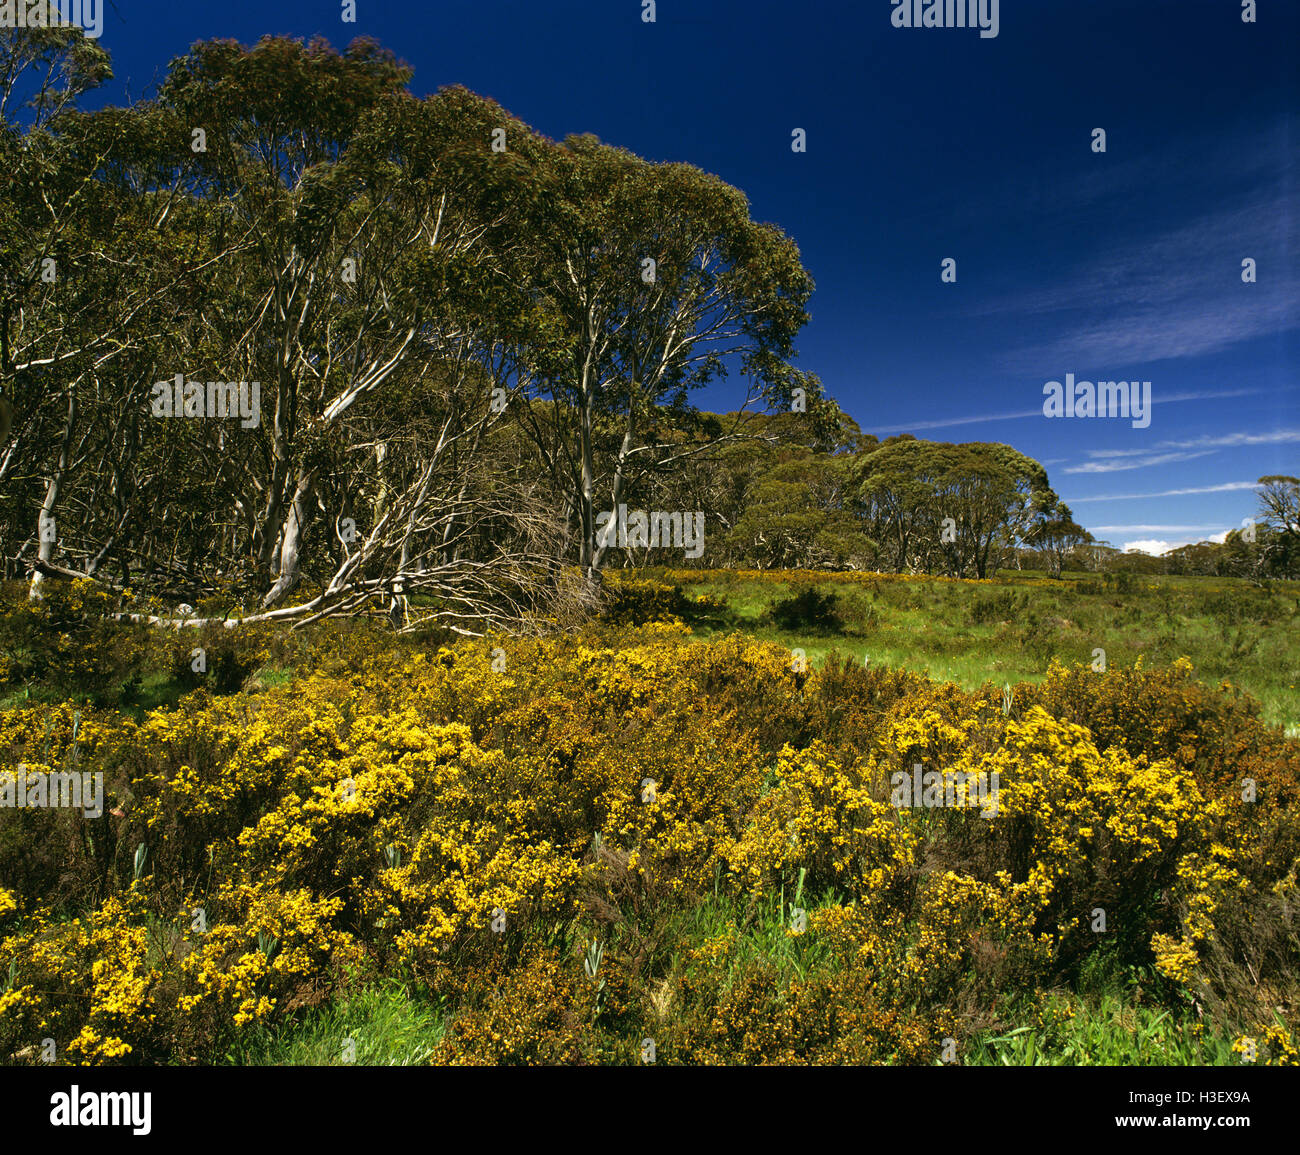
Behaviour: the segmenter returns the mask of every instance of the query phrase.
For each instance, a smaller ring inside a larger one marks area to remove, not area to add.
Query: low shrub
[[[974,692],[839,657],[805,673],[784,648],[734,635],[699,644],[670,622],[633,629],[611,623],[574,637],[465,639],[429,652],[391,651],[381,634],[356,633],[333,659],[291,681],[218,694],[209,686],[139,719],[92,706],[28,704],[0,713],[0,764],[26,773],[103,773],[103,813],[48,807],[0,807],[0,1055],[19,1062],[41,1038],[54,1037],[60,1058],[79,1063],[200,1062],[233,1052],[348,990],[349,974],[419,984],[447,1013],[433,1061],[474,1063],[639,1062],[647,1038],[664,1062],[935,1062],[941,1041],[986,1030],[1002,999],[1085,982],[1099,963],[1149,975],[1149,996],[1175,1009],[1199,1003],[1232,1037],[1288,1030],[1296,1005],[1300,950],[1295,921],[1300,830],[1300,744],[1263,724],[1249,699],[1194,683],[1185,662],[1163,670],[1054,667],[1042,686]],[[958,805],[957,782],[996,781],[991,806]],[[899,799],[918,766],[939,776],[931,798]],[[238,662],[275,656],[249,640]],[[1288,1053],[1279,1034],[1267,1055]]]
[[[839,630],[843,624],[838,603],[840,597],[834,592],[821,592],[816,587],[808,586],[789,597],[775,601],[769,609],[770,620],[785,630],[809,629],[815,631],[829,632]]]

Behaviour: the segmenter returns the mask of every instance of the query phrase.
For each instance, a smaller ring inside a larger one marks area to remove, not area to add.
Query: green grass
[[[766,899],[751,905],[713,895],[707,896],[690,909],[678,913],[670,923],[668,969],[671,974],[700,963],[687,959],[690,952],[726,936],[730,941],[725,953],[710,965],[725,969],[728,980],[747,963],[763,960],[774,965],[784,977],[802,979],[815,969],[832,965],[832,954],[812,931],[797,932],[793,924],[793,907],[808,912],[834,904],[834,896],[815,897],[803,891],[797,880]]]
[[[1080,976],[1077,991],[1018,995],[1001,1011],[999,1026],[972,1035],[959,1047],[959,1062],[971,1066],[1074,1066],[1097,1065],[1157,1067],[1242,1065],[1230,1036],[1204,1028],[1193,1007],[1169,1008],[1148,1003],[1141,974],[1113,974],[1098,955],[1087,973]],[[420,1065],[428,1061],[455,1009],[439,1006],[401,982],[362,985],[319,1007],[301,1012],[293,1023],[276,1031],[253,1027],[224,1055],[224,1063],[255,1066],[299,1065],[326,1066],[345,1065],[345,1041],[353,1040],[355,1064],[365,1066]],[[761,961],[774,965],[788,982],[843,966],[813,932],[790,934],[789,909],[796,898],[810,910],[835,901],[832,895],[813,901],[796,886],[754,905],[709,895],[691,909],[677,913],[669,928],[667,954],[661,961],[670,977],[691,968],[708,967],[721,973],[723,990],[750,964]],[[724,951],[708,959],[690,959],[690,952],[724,936],[729,941]],[[619,1040],[611,1033],[604,1042],[614,1050]]]
[[[1260,702],[1264,718],[1300,736],[1300,584],[1277,582],[1265,590],[1233,578],[1068,574],[1058,581],[1033,571],[1003,571],[991,582],[978,583],[859,574],[818,574],[811,583],[819,592],[834,594],[840,620],[837,628],[781,627],[770,616],[775,603],[808,586],[808,580],[733,571],[649,570],[609,571],[609,579],[650,578],[679,582],[687,596],[708,595],[725,603],[724,610],[702,610],[689,621],[701,641],[734,631],[803,651],[810,666],[821,665],[833,651],[875,664],[908,669],[973,690],[985,684],[1042,680],[1051,661],[1092,664],[1095,650],[1105,650],[1107,665],[1165,665],[1184,655],[1192,661],[1198,678],[1210,685],[1229,680]],[[173,705],[190,690],[161,669],[152,669],[118,693],[101,695],[101,705],[116,706],[141,718],[148,709]],[[71,686],[40,684],[16,689],[0,699],[0,711],[30,702],[56,702],[79,696]],[[251,690],[283,684],[312,662],[303,654],[257,670],[246,683]]]
[[[728,571],[645,571],[641,576],[680,580],[686,596],[708,595],[726,602],[726,612],[705,613],[690,623],[701,641],[733,630],[803,652],[812,667],[836,651],[870,663],[909,669],[974,690],[984,684],[1042,680],[1051,661],[1091,664],[1101,649],[1108,665],[1164,666],[1186,655],[1204,683],[1232,682],[1260,702],[1265,720],[1300,733],[1300,586],[1281,582],[1265,590],[1231,579],[1143,576],[1121,582],[1090,575],[1068,575],[1059,582],[1037,573],[1003,572],[991,583],[895,579],[865,575],[826,575],[813,583],[818,592],[835,594],[840,620],[838,629],[782,628],[770,616],[774,605],[808,583],[761,580]]]
[[[1055,991],[1040,997],[1019,995],[1001,1012],[1001,1026],[980,1032],[964,1042],[959,1052],[962,1065],[997,1065],[1237,1066],[1242,1063],[1231,1036],[1205,1028],[1192,1005],[1173,1008],[1152,1004],[1147,994],[1153,975],[1115,969],[1105,952],[1090,957],[1073,993]],[[814,933],[789,934],[789,907],[799,893],[797,886],[751,907],[711,895],[676,917],[670,929],[671,950],[668,971],[674,975],[691,966],[709,966],[722,972],[724,989],[747,964],[762,960],[774,965],[787,981],[805,979],[815,972],[836,971],[842,964]],[[690,952],[723,937],[730,940],[725,951],[706,962],[689,960]],[[810,911],[837,902],[833,894],[815,899],[801,894],[800,903]]]
[[[1229,1038],[1201,1030],[1195,1013],[1145,1006],[1114,994],[1106,994],[1097,999],[1072,999],[1059,994],[1047,997],[1033,1022],[978,1035],[963,1049],[962,1064],[973,1066],[1234,1066],[1242,1063]]]
[[[259,1027],[249,1032],[224,1056],[227,1064],[247,1066],[346,1066],[345,1045],[350,1039],[356,1051],[351,1063],[363,1066],[407,1066],[424,1064],[442,1036],[445,1021],[441,1008],[419,996],[401,982],[364,986],[340,999],[303,1013],[292,1026],[271,1031]]]

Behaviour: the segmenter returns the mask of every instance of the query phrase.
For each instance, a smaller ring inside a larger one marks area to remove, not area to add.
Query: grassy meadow
[[[292,633],[254,628],[193,634],[97,624],[98,596],[86,586],[53,587],[37,608],[9,589],[1,641],[0,763],[37,772],[103,773],[104,813],[38,808],[0,810],[0,1062],[32,1063],[46,1037],[68,1064],[773,1064],[1152,1065],[1295,1063],[1300,991],[1297,860],[1300,849],[1300,711],[1295,693],[1300,590],[1217,581],[1004,573],[989,583],[863,575],[656,570],[608,574],[604,614],[580,629],[516,637],[397,636],[381,625],[323,623]],[[1000,774],[998,805],[991,815],[956,800],[899,805],[891,784],[917,764],[948,777]]]
[[[1268,589],[1224,578],[1067,573],[1059,580],[1031,571],[1005,571],[986,582],[878,575],[656,569],[637,572],[639,577],[677,584],[689,599],[705,597],[725,604],[712,612],[685,610],[697,636],[707,638],[732,629],[805,652],[809,663],[819,663],[833,651],[884,666],[911,669],[973,690],[982,685],[1040,681],[1052,660],[1093,665],[1095,649],[1104,649],[1106,664],[1164,666],[1181,657],[1189,658],[1199,679],[1213,686],[1226,680],[1258,700],[1268,721],[1300,731],[1300,589],[1293,583],[1273,583]],[[777,609],[812,589],[819,598]]]

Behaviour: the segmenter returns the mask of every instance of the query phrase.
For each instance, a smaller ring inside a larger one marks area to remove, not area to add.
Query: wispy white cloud
[[[1247,490],[1253,490],[1258,486],[1255,482],[1240,481],[1208,486],[1181,488],[1149,493],[1110,494],[1071,498],[1065,502],[1072,506],[1092,502],[1157,499],[1170,497]]]
[[[1257,136],[1269,160],[1245,146],[1248,134],[1218,140],[1226,162],[1217,181],[1204,182],[1207,140],[1199,143],[1196,170],[1188,170],[1186,152],[1168,151],[1077,183],[1082,187],[1058,190],[1070,205],[1065,218],[1082,213],[1103,216],[1106,203],[1167,180],[1171,171],[1187,171],[1203,210],[1156,233],[1115,234],[1089,258],[1056,270],[1056,276],[1021,285],[972,307],[970,315],[1038,320],[1027,343],[1008,351],[1001,360],[1002,369],[1054,378],[1067,371],[1111,377],[1131,377],[1124,367],[1216,353],[1243,342],[1300,328],[1300,268],[1286,256],[1295,247],[1294,161],[1286,144],[1289,132],[1284,121]],[[1258,283],[1241,282],[1241,261],[1248,256],[1258,261]],[[1243,180],[1242,164],[1256,168],[1251,180]]]
[[[1277,429],[1257,433],[1241,432],[1206,435],[1188,439],[1166,440],[1143,448],[1103,449],[1088,450],[1088,455],[1092,460],[1066,468],[1063,472],[1069,474],[1097,474],[1118,472],[1195,459],[1224,449],[1273,444],[1300,443],[1300,429]]]
[[[1034,409],[1021,411],[958,417],[934,420],[927,420],[887,426],[873,426],[872,431],[877,434],[888,434],[950,427],[955,426],[1043,416],[1041,405]]]
[[[1016,411],[925,420],[903,424],[872,427],[876,434],[888,434],[1008,420],[1044,417],[1041,401],[1035,408]],[[1265,391],[1253,389],[1240,389],[1190,392],[1164,395],[1152,395],[1152,404],[1160,404],[1232,398],[1260,393]]]
[[[1231,448],[1256,445],[1300,442],[1300,429],[1276,429],[1259,432],[1240,432],[1202,435],[1194,438],[1164,440],[1152,446],[1136,449],[1103,449],[1089,450],[1089,455],[1095,457],[1113,457],[1146,455],[1155,450],[1179,450]]]
[[[1213,354],[1249,340],[1283,333],[1300,327],[1300,319],[1294,303],[1300,293],[1300,281],[1292,277],[1277,292],[1251,300],[1228,301],[1218,291],[1199,303],[1188,300],[1190,289],[1178,290],[1171,284],[1166,290],[1168,300],[1150,306],[1118,305],[1116,310],[1126,315],[1121,320],[1111,316],[1073,326],[1066,336],[1015,351],[1003,366],[1018,372],[1043,372],[1051,379],[1066,371],[1080,372],[1073,367],[1101,366],[1092,371],[1104,376],[1136,376],[1108,366],[1145,365],[1155,362]],[[1176,307],[1177,314],[1165,312]]]
[[[1111,533],[1116,534],[1141,533],[1182,534],[1208,532],[1220,532],[1216,526],[1204,525],[1169,525],[1147,524],[1131,524],[1127,525],[1103,525],[1091,527],[1093,533]]]
[[[1127,456],[1128,451],[1116,454],[1117,460],[1097,460],[1066,468],[1062,471],[1067,474],[1101,474],[1126,471],[1153,466],[1191,460],[1213,454],[1213,449],[1197,452],[1181,452],[1153,453],[1143,450],[1144,456]]]

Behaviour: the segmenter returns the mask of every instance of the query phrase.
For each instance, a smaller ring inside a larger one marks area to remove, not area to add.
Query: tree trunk
[[[308,470],[300,474],[284,525],[279,536],[280,542],[278,565],[274,583],[262,602],[263,608],[271,606],[280,600],[297,584],[299,577],[298,566],[302,536],[315,478]]]
[[[58,500],[63,479],[68,466],[69,453],[76,416],[76,386],[72,385],[69,392],[68,414],[56,468],[47,486],[46,494],[37,518],[38,563],[47,564],[52,561],[57,539],[57,529],[54,522],[53,513]],[[39,566],[33,570],[29,588],[29,600],[38,600],[42,597],[39,588],[45,578]],[[50,532],[44,532],[48,524]]]

